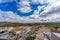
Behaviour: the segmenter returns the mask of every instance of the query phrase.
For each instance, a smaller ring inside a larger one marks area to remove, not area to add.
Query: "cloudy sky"
[[[40,23],[53,22],[60,22],[60,0],[0,0],[0,22],[14,22],[27,23]]]

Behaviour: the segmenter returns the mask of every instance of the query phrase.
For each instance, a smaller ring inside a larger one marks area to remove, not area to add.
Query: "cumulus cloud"
[[[18,5],[18,9],[20,12],[27,13],[32,11],[32,10],[30,6],[30,2],[25,0],[21,0],[18,4],[20,5]]]
[[[46,14],[46,15],[59,12],[60,10],[60,1],[57,1],[55,2],[50,5],[49,5],[44,9],[47,9],[42,12],[41,16]]]
[[[43,5],[45,6],[38,6],[36,10],[34,11],[32,15],[25,17],[24,16],[22,17],[18,15],[16,15],[17,13],[12,12],[14,11],[4,11],[0,10],[0,22],[4,21],[13,22],[27,23],[42,23],[46,22],[44,23],[49,22],[60,22],[59,19],[60,21],[60,1],[54,0],[32,0],[33,3],[36,4],[34,3],[39,3],[44,4],[45,3],[49,3],[49,5],[47,6]],[[19,2],[17,6],[20,8],[16,9],[24,13],[28,13],[28,12],[32,11],[29,0],[26,1],[26,0],[25,1],[21,0],[21,2]],[[41,13],[40,12],[42,8],[43,9],[45,10]],[[7,0],[3,1],[6,2],[9,0]],[[2,0],[0,2],[1,3],[3,3]],[[12,1],[13,0],[11,0],[11,1]],[[37,11],[37,9],[38,9],[38,10]],[[9,1],[10,2],[10,0]],[[40,14],[39,14],[39,13],[40,13]]]
[[[39,3],[43,4],[47,3],[51,4],[57,1],[60,1],[58,0],[38,0]]]
[[[3,19],[2,19],[3,21],[8,21],[8,22],[20,22],[20,23],[37,23],[42,21],[40,21],[42,18],[40,19],[40,18],[37,19],[34,17],[31,19],[31,16],[28,16],[28,17],[21,17],[13,13],[13,12],[9,11],[8,12],[0,11],[1,16]],[[3,15],[4,16],[4,18],[2,17],[2,14],[5,14]],[[37,17],[37,16],[36,16]],[[33,19],[34,18],[34,19]],[[3,19],[4,19],[4,20]],[[0,21],[1,21],[1,20]]]
[[[25,6],[26,7],[22,7],[18,9],[20,12],[25,13],[31,12],[33,10],[29,7]]]

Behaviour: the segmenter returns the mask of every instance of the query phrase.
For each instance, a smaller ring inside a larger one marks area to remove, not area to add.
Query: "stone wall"
[[[51,34],[51,40],[60,40],[60,38],[55,35],[52,33]]]

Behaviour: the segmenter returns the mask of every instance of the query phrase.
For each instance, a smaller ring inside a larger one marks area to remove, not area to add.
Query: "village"
[[[8,26],[0,27],[0,40],[60,40],[60,28],[49,28],[44,26],[46,25],[42,25],[38,26],[14,26],[16,27],[12,26]]]

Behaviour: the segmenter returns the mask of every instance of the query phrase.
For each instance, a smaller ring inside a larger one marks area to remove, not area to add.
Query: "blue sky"
[[[51,22],[60,22],[59,19],[60,21],[59,17],[60,19],[60,14],[59,16],[60,12],[59,14],[60,8],[59,9],[60,4],[60,0],[0,0],[0,19],[1,17],[0,22],[6,21],[10,22],[14,22],[27,23],[38,23]],[[56,16],[53,16],[54,15]]]
[[[20,12],[19,10],[17,10],[18,8],[17,6],[18,4],[16,3],[16,1],[13,1],[13,2],[5,2],[5,3],[2,3],[0,4],[0,8],[2,11],[11,11],[17,13],[17,15],[19,15],[19,16],[29,16],[32,15],[35,10],[39,10],[37,9],[38,6],[44,6],[44,5],[47,6],[48,4],[40,4],[39,2],[38,4],[33,4],[33,3],[30,3],[30,7],[31,7],[32,11],[28,12],[28,13]],[[43,8],[41,10],[39,14],[43,11],[44,11]],[[18,0],[17,0],[18,1]],[[23,6],[24,7],[24,6]]]

